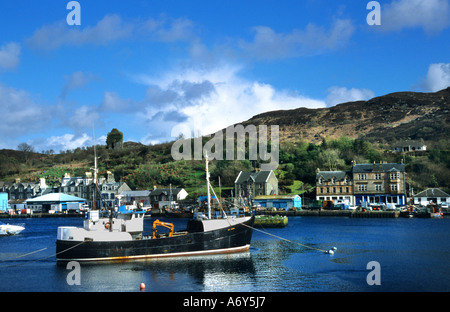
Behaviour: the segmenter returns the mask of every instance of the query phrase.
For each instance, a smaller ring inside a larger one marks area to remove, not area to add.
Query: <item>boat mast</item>
[[[94,195],[93,210],[97,210],[97,202],[96,198],[97,190],[97,172],[98,174],[97,159],[96,149],[95,138],[95,133],[94,135],[94,168],[92,168],[90,169],[94,171]]]
[[[211,217],[211,207],[210,203],[211,199],[210,190],[210,182],[209,177],[210,179],[208,164],[208,156],[206,152],[205,154],[206,168],[206,172],[207,190],[207,198],[208,214],[208,218],[210,221]]]

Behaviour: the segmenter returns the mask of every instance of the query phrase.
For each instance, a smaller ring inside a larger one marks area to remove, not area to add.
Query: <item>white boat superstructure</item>
[[[15,235],[20,233],[26,228],[23,226],[19,225],[15,225],[7,224],[0,222],[0,235]]]

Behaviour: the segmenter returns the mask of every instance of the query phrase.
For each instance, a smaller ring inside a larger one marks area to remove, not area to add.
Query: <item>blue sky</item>
[[[38,151],[51,149],[60,151],[93,144],[94,128],[97,141],[104,144],[106,134],[113,128],[122,130],[125,140],[152,144],[169,141],[180,134],[208,134],[266,111],[301,107],[320,108],[348,101],[366,99],[398,91],[432,92],[450,86],[450,0],[399,0],[379,1],[381,25],[368,25],[366,18],[373,8],[367,9],[368,1],[327,1],[323,0],[285,1],[248,0],[244,1],[170,1],[117,1],[79,0],[81,25],[67,25],[66,17],[72,11],[65,8],[69,1],[23,0],[0,2],[0,113],[2,117],[0,148],[16,148],[19,143],[29,143]]]

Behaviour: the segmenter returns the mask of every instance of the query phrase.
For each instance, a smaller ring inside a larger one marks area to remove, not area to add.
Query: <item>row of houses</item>
[[[83,204],[93,208],[95,184],[91,173],[87,171],[84,177],[72,177],[67,172],[62,179],[60,185],[51,187],[46,184],[45,178],[40,178],[40,182],[22,182],[18,179],[13,182],[0,182],[0,192],[2,194],[2,202],[0,207],[0,211],[5,211],[8,209],[19,210],[26,207],[36,211],[65,210],[67,206],[73,203]],[[144,207],[152,207],[157,208],[174,203],[178,200],[182,200],[186,198],[188,194],[183,188],[155,188],[152,190],[134,191],[124,182],[117,182],[111,172],[107,172],[107,177],[99,177],[97,181],[97,190],[95,196],[97,203],[97,207],[104,208],[109,208],[114,207],[118,203],[117,199],[118,195],[122,195],[122,203],[132,203],[139,204]]]
[[[0,182],[0,192],[7,193],[9,198],[10,204],[14,210],[15,206],[23,204],[26,200],[53,193],[60,193],[84,199],[90,206],[93,206],[95,185],[92,173],[86,172],[85,177],[72,177],[68,172],[62,177],[60,185],[56,186],[47,186],[45,178],[40,178],[40,182],[21,182],[20,179],[16,179],[15,182]],[[103,177],[99,177],[97,183],[97,191],[95,195],[99,206],[104,207],[112,207],[115,201],[115,197],[122,192],[127,190],[131,190],[129,186],[123,182],[116,182],[112,173],[107,171],[107,178]]]
[[[390,203],[401,206],[407,204],[405,167],[404,163],[385,163],[359,164],[353,163],[351,170],[345,171],[322,171],[317,168],[316,179],[316,200],[340,202],[346,203],[351,206],[358,206],[365,202],[372,204],[382,203],[386,204]],[[90,207],[93,206],[95,185],[91,173],[87,172],[85,177],[72,177],[68,174],[64,175],[59,186],[55,187],[47,187],[44,177],[34,183],[21,183],[18,179],[13,183],[0,182],[0,193],[4,193],[9,200],[8,205],[13,209],[27,201],[27,204],[36,210],[47,211],[54,208],[57,202],[61,210],[71,202],[82,202]],[[178,201],[186,199],[188,193],[182,188],[155,188],[151,190],[132,190],[125,182],[116,182],[113,175],[108,171],[106,178],[102,177],[98,179],[97,192],[98,207],[109,208],[117,206],[117,197],[121,194],[122,202],[138,204],[143,207],[160,208],[167,206],[175,206]],[[293,208],[301,208],[302,204],[301,198],[297,195],[279,195],[278,180],[274,172],[270,170],[249,172],[241,171],[236,178],[233,197],[245,204],[288,209]],[[417,194],[414,198],[415,204],[423,205],[432,202],[439,204],[450,204],[450,195],[438,189],[429,189]],[[55,193],[70,196],[63,199],[53,196],[41,197]],[[6,207],[5,200],[2,196],[0,204],[0,210]]]

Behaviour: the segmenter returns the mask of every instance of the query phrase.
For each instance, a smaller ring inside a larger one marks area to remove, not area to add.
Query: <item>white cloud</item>
[[[143,29],[142,34],[150,34],[154,40],[166,42],[183,41],[188,41],[194,37],[194,23],[190,20],[184,18],[180,18],[172,20],[163,17],[159,19],[154,19],[150,18],[144,22],[145,27]]]
[[[18,90],[0,83],[0,116],[3,116],[2,121],[0,124],[0,132],[4,139],[11,139],[19,137],[22,135],[39,130],[49,121],[50,117],[41,106],[34,102],[30,94],[23,90]]]
[[[106,136],[101,136],[95,140],[90,136],[85,133],[83,133],[77,136],[77,135],[70,133],[57,136],[52,136],[45,141],[42,145],[43,149],[52,149],[56,151],[61,151],[72,150],[78,148],[78,147],[91,146],[95,144],[100,144],[104,145],[106,140]]]
[[[120,40],[136,38],[167,42],[180,41],[187,41],[193,38],[194,30],[194,25],[189,19],[170,19],[166,18],[142,20],[124,21],[120,15],[115,14],[105,16],[94,26],[86,26],[82,25],[77,27],[70,26],[64,21],[57,22],[50,25],[46,25],[35,31],[33,35],[27,39],[27,43],[32,47],[36,49],[50,51],[58,48],[62,46],[81,46],[86,44],[97,45],[105,45],[112,42]]]
[[[21,48],[19,44],[13,42],[0,46],[0,69],[6,70],[10,70],[15,69],[18,65],[20,61],[19,56],[20,56]]]
[[[345,87],[332,86],[327,91],[328,95],[325,101],[328,107],[347,102],[363,100],[367,100],[375,96],[374,92],[368,89],[358,89],[354,88],[348,89]]]
[[[61,99],[65,99],[68,93],[68,92],[84,87],[86,84],[95,79],[95,75],[91,73],[81,72],[83,71],[77,71],[68,76],[65,77],[66,82],[61,93]]]
[[[405,28],[423,28],[425,32],[429,34],[438,32],[450,26],[450,5],[448,0],[397,0],[383,6],[382,5],[381,14],[381,29],[388,30],[401,30]]]
[[[101,117],[97,110],[96,106],[90,106],[83,105],[73,110],[71,115],[67,117],[66,125],[69,126],[77,133],[86,129],[93,129],[96,123],[101,120]]]
[[[104,112],[123,113],[130,112],[130,107],[133,106],[133,101],[127,99],[123,99],[116,93],[118,92],[109,91],[104,92],[104,97],[100,106],[100,111]]]
[[[427,91],[435,92],[446,88],[450,86],[450,63],[438,63],[436,64],[430,64],[428,69],[427,76],[423,84],[423,88]]]
[[[123,22],[119,15],[107,15],[94,26],[80,27],[69,27],[64,20],[50,25],[46,25],[35,31],[35,32],[31,38],[27,39],[27,43],[34,48],[44,50],[51,50],[56,49],[62,46],[79,46],[85,44],[103,45],[113,41],[125,38],[131,35],[133,28],[130,24]]]
[[[161,77],[149,77],[144,75],[140,76],[141,81],[148,83],[153,95],[157,89],[158,97],[165,105],[159,105],[147,96],[146,102],[147,108],[145,112],[139,115],[142,122],[148,129],[148,134],[142,139],[143,143],[154,143],[158,141],[167,141],[176,137],[181,133],[188,135],[205,135],[213,133],[230,125],[242,122],[260,113],[274,110],[291,109],[300,107],[319,108],[325,107],[325,102],[283,90],[278,90],[271,85],[245,79],[239,76],[239,66],[223,66],[212,69],[204,70],[194,69],[170,72]],[[186,96],[188,88],[190,96]]]
[[[290,33],[276,33],[272,28],[265,26],[258,26],[253,28],[255,35],[252,41],[248,42],[243,40],[239,41],[239,46],[245,51],[255,57],[261,59],[270,59],[296,57],[306,55],[313,55],[322,53],[330,50],[334,50],[346,45],[350,38],[353,34],[355,29],[351,21],[346,19],[337,19],[328,30],[311,23],[307,25],[304,30],[295,29]]]

